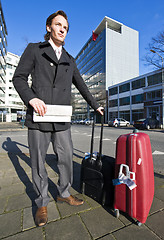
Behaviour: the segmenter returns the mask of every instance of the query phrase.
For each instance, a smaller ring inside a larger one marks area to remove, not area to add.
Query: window
[[[13,60],[9,57],[7,57],[7,60],[9,61]]]
[[[130,111],[120,111],[120,117],[122,118],[124,118],[120,120],[123,121],[124,121],[123,119],[127,120],[128,121],[130,121]]]
[[[118,112],[109,112],[109,119],[113,119],[118,117]]]
[[[142,109],[138,109],[140,110],[133,110],[132,113],[132,120],[134,121],[139,119],[143,119],[144,117],[144,110]]]
[[[145,78],[141,78],[143,79],[139,79],[132,82],[132,90],[140,88],[145,87]]]
[[[116,87],[109,89],[109,94],[110,96],[114,95],[118,93],[118,88]]]
[[[118,100],[116,99],[112,100],[110,100],[109,103],[109,107],[114,107],[118,106]]]
[[[148,76],[147,80],[148,78],[148,86],[155,85],[161,83],[162,83],[162,73],[158,73],[150,76]]]
[[[119,88],[119,93],[125,92],[130,90],[130,83],[125,83],[127,84],[120,85]]]
[[[8,64],[7,63],[7,68],[12,69],[12,65]]]
[[[143,94],[139,94],[139,95],[132,96],[132,104],[143,103],[144,97],[144,95]]]
[[[119,102],[120,100],[120,106],[127,105],[131,104],[130,103],[130,97],[123,97],[125,98],[120,98]]]
[[[155,90],[157,91],[147,92],[146,95],[146,100],[152,100],[157,99],[161,99],[162,95],[161,94],[161,90]]]

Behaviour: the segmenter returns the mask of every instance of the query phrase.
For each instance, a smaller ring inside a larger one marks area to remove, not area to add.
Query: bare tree
[[[161,68],[164,66],[162,66],[164,55],[164,30],[157,35],[157,36],[152,38],[151,41],[146,49],[147,51],[147,53],[143,60],[148,64],[146,65],[153,65],[157,68]]]

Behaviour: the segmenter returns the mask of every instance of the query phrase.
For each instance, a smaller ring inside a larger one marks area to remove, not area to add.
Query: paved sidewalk
[[[0,122],[0,132],[3,131],[17,131],[26,129],[26,125],[25,127],[24,124],[21,122]]]
[[[32,187],[31,178],[31,171],[29,153],[18,152],[4,153],[0,155],[0,235],[0,239],[13,240],[27,240],[31,239],[38,240],[63,240],[88,240],[93,239],[110,240],[114,239],[123,240],[142,239],[146,240],[157,239],[164,239],[164,176],[155,173],[155,191],[154,200],[146,223],[139,227],[136,225],[134,220],[122,213],[120,215],[119,220],[115,217],[112,209],[104,208],[92,199],[79,193],[79,180],[81,159],[74,157],[74,181],[73,186],[71,189],[71,194],[75,195],[85,200],[85,204],[81,206],[75,207],[70,206],[65,203],[62,204],[56,203],[55,199],[56,193],[56,185],[58,178],[58,172],[54,164],[56,160],[55,156],[51,154],[47,154],[46,165],[49,177],[49,193],[51,197],[51,200],[48,206],[48,216],[49,220],[47,226],[39,228],[35,226],[34,219],[36,208],[34,204],[35,194]]]

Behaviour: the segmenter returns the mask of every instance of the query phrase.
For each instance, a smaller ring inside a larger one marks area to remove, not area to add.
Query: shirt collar
[[[59,48],[61,53],[62,51],[62,46],[58,47],[55,45],[52,39],[49,39],[48,41],[56,53],[57,48],[58,50]]]

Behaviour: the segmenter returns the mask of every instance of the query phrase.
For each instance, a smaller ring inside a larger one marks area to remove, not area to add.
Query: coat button
[[[50,62],[50,66],[53,66],[55,64],[51,63]]]

